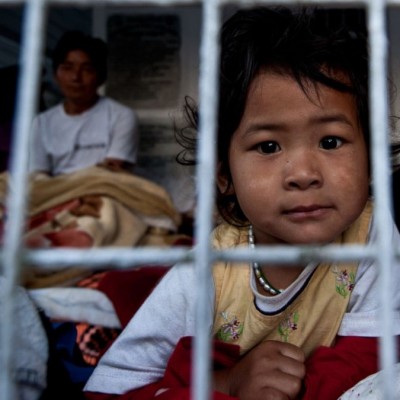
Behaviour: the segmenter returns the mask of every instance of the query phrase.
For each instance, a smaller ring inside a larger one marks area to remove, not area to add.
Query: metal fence
[[[1,252],[2,273],[6,276],[8,301],[1,319],[0,386],[0,399],[13,400],[15,387],[11,376],[13,325],[12,311],[15,288],[19,272],[24,263],[39,265],[44,269],[52,267],[56,262],[64,267],[77,265],[91,268],[113,265],[117,268],[143,264],[174,263],[184,260],[194,260],[196,266],[199,295],[196,312],[197,325],[201,327],[206,314],[204,297],[208,283],[209,266],[216,260],[231,260],[285,263],[290,263],[300,259],[310,261],[330,260],[335,261],[361,260],[366,257],[376,259],[382,269],[380,276],[383,332],[380,344],[380,364],[384,374],[382,389],[386,400],[394,400],[393,385],[394,379],[393,366],[396,361],[396,346],[391,327],[393,312],[388,289],[390,281],[389,267],[395,257],[399,257],[399,249],[393,249],[385,221],[391,208],[390,167],[388,152],[388,130],[387,121],[388,109],[386,79],[387,47],[385,14],[388,6],[400,5],[400,0],[372,0],[354,1],[310,0],[305,2],[288,0],[272,1],[164,0],[82,0],[73,2],[66,0],[0,0],[0,6],[12,4],[25,4],[22,38],[21,70],[18,89],[16,123],[10,168],[12,189],[7,200],[8,213],[4,246]],[[203,24],[200,54],[201,59],[199,85],[201,127],[197,170],[198,194],[197,221],[195,233],[197,245],[193,253],[184,248],[162,249],[153,248],[27,251],[22,247],[22,239],[27,198],[27,166],[28,142],[31,121],[35,114],[41,67],[40,55],[44,44],[44,30],[47,6],[55,4],[97,5],[106,3],[112,5],[151,5],[163,7],[174,5],[201,3]],[[279,4],[301,3],[308,4],[333,4],[343,6],[356,5],[366,8],[371,50],[370,74],[372,145],[371,151],[378,240],[375,247],[352,246],[340,247],[331,245],[322,247],[259,247],[255,250],[237,249],[228,252],[211,250],[209,238],[213,225],[213,213],[215,156],[216,106],[218,100],[216,96],[218,57],[219,53],[218,34],[221,21],[221,8],[228,3],[240,5]],[[193,398],[197,400],[208,400],[210,392],[210,378],[209,369],[210,337],[203,328],[196,331]]]

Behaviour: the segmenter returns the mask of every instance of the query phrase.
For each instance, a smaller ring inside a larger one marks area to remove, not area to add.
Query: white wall
[[[99,6],[94,9],[94,17],[93,34],[106,40],[110,46],[110,62],[109,75],[104,92],[108,95],[135,109],[140,120],[140,142],[139,161],[136,169],[137,173],[162,185],[168,190],[176,205],[182,211],[187,211],[193,206],[194,198],[193,169],[178,165],[175,158],[181,149],[174,136],[174,123],[178,121],[182,115],[182,107],[185,96],[198,97],[199,52],[200,43],[201,11],[200,6],[170,7],[138,7],[132,8]],[[148,54],[150,49],[163,48],[164,43],[166,48],[173,47],[170,53]],[[121,39],[115,39],[115,29],[108,24],[116,18],[120,19],[116,29]],[[150,61],[148,65],[142,62],[141,55]],[[180,44],[178,51],[173,50],[178,40]],[[119,50],[115,50],[120,43],[124,43]],[[168,27],[168,17],[173,18]]]

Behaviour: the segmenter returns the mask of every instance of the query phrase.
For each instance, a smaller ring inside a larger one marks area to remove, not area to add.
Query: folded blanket
[[[121,172],[113,172],[101,167],[94,166],[70,174],[60,175],[49,179],[30,181],[29,215],[32,216],[58,205],[83,196],[92,195],[97,195],[109,197],[118,201],[127,208],[147,217],[169,217],[177,227],[180,222],[180,214],[175,208],[169,195],[163,187],[144,178]],[[8,174],[3,172],[0,176],[0,198],[4,198],[8,185]]]
[[[168,246],[180,236],[170,233],[176,232],[181,221],[180,213],[176,210],[168,194],[164,188],[146,179],[123,172],[114,172],[101,167],[95,166],[72,173],[41,180],[30,180],[28,215],[26,231],[24,238],[26,246],[32,248],[69,247],[74,248],[151,246]],[[22,284],[30,289],[58,285],[70,285],[89,273],[81,268],[64,268],[60,266],[54,266],[53,271],[30,268],[25,271],[22,277]],[[0,175],[0,243],[3,237],[4,211],[6,192],[13,189],[9,185],[8,174],[4,173]]]
[[[29,294],[36,306],[44,311],[49,318],[62,321],[84,322],[95,325],[100,325],[105,327],[120,328],[121,324],[115,312],[115,310],[109,298],[101,291],[89,288],[78,287],[70,288],[49,288],[29,290]]]

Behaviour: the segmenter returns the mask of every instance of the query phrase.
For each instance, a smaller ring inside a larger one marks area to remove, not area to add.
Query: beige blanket
[[[178,225],[180,220],[180,216],[164,188],[146,179],[130,174],[113,172],[101,167],[91,167],[80,171],[47,179],[30,182],[30,193],[29,212],[31,216],[72,199],[87,195],[99,195],[114,198],[129,209],[148,216],[168,216]],[[7,186],[8,174],[4,172],[0,177],[0,196],[5,195]]]
[[[112,172],[100,167],[92,167],[75,173],[29,182],[28,220],[24,239],[27,246],[33,248],[69,247],[82,248],[115,246],[130,247],[138,245],[167,245],[173,241],[168,238],[171,232],[176,231],[180,223],[180,215],[174,206],[167,192],[160,186],[143,178],[122,172]],[[83,269],[69,268],[65,270],[52,273],[37,271],[24,282],[29,287],[47,286],[63,282],[67,284],[68,279],[81,276]],[[0,204],[4,202],[8,185],[8,174],[4,173],[0,177]],[[0,225],[4,222],[0,212]]]

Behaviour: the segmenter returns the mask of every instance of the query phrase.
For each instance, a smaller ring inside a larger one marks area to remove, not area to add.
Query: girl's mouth
[[[288,210],[284,211],[284,215],[288,216],[291,219],[297,220],[312,219],[317,219],[322,218],[329,213],[332,207],[328,206],[320,205],[310,205],[308,206],[297,206]]]

